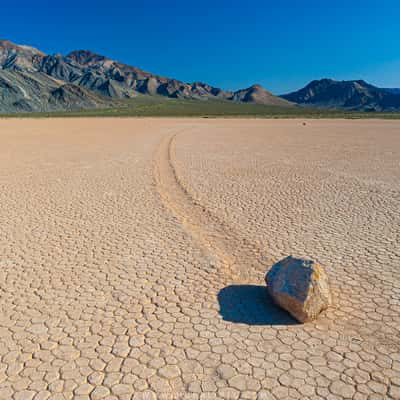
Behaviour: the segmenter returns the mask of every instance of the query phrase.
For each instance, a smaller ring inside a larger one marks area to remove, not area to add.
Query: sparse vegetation
[[[33,118],[54,117],[245,117],[268,118],[343,118],[352,119],[370,118],[393,119],[400,119],[400,113],[392,112],[355,112],[335,110],[335,111],[310,108],[296,107],[284,107],[259,104],[239,103],[224,101],[217,101],[211,100],[205,101],[172,99],[159,96],[146,96],[142,95],[132,99],[120,101],[120,106],[115,108],[69,111],[53,112],[5,114],[1,117]]]

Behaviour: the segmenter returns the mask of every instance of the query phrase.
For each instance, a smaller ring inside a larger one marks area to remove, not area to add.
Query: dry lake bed
[[[0,400],[122,399],[400,399],[400,121],[200,119],[93,119],[2,119],[0,127]],[[334,304],[313,323],[300,324],[274,305],[265,290],[264,275],[273,263],[288,255],[311,257],[326,267],[334,297]]]

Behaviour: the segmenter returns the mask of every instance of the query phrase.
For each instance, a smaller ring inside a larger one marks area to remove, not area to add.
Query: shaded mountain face
[[[202,82],[188,83],[149,73],[138,68],[115,61],[87,50],[74,51],[65,56],[60,54],[48,55],[34,48],[27,46],[20,46],[7,41],[0,41],[0,71],[4,76],[8,89],[0,87],[0,111],[12,112],[14,104],[23,104],[24,110],[47,110],[52,107],[57,109],[72,108],[103,107],[110,103],[110,99],[123,99],[132,98],[140,94],[165,96],[170,98],[207,100],[214,99],[275,105],[291,105],[286,101],[273,95],[258,85],[235,92],[225,91]],[[33,83],[31,88],[26,78],[29,74],[32,78],[32,82],[40,82],[39,84]],[[60,89],[55,92],[59,100],[50,99],[55,89]],[[15,105],[15,111],[19,111],[21,107]],[[60,91],[64,91],[63,96],[59,97]],[[13,96],[6,96],[12,90]],[[80,92],[76,87],[82,88]]]
[[[0,111],[4,113],[67,110],[102,108],[108,108],[115,105],[114,101],[98,95],[84,88],[66,83],[55,79],[42,73],[36,72],[9,70],[0,70]]]
[[[329,79],[322,79],[313,81],[303,88],[295,92],[280,96],[289,101],[303,105],[311,105],[316,107],[338,109],[342,109],[364,111],[393,111],[400,110],[400,94],[386,89],[382,89],[369,84],[362,80],[348,81],[337,81]]]
[[[382,89],[385,90],[387,92],[394,94],[400,94],[400,88],[386,88]]]

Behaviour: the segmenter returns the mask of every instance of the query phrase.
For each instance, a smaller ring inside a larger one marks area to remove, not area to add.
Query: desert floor
[[[87,399],[400,399],[400,123],[387,121],[354,121],[302,120],[121,119],[0,120],[0,400]],[[336,303],[315,322],[302,325],[274,306],[266,294],[264,274],[274,262],[290,254],[311,257],[326,266]]]

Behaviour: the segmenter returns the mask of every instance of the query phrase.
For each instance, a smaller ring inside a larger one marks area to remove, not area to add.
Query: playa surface
[[[89,399],[400,399],[400,122],[380,121],[300,120],[126,119],[0,120],[0,400]],[[315,322],[301,325],[273,304],[266,294],[264,275],[274,262],[290,254],[314,258],[326,267],[334,295],[334,305]]]

